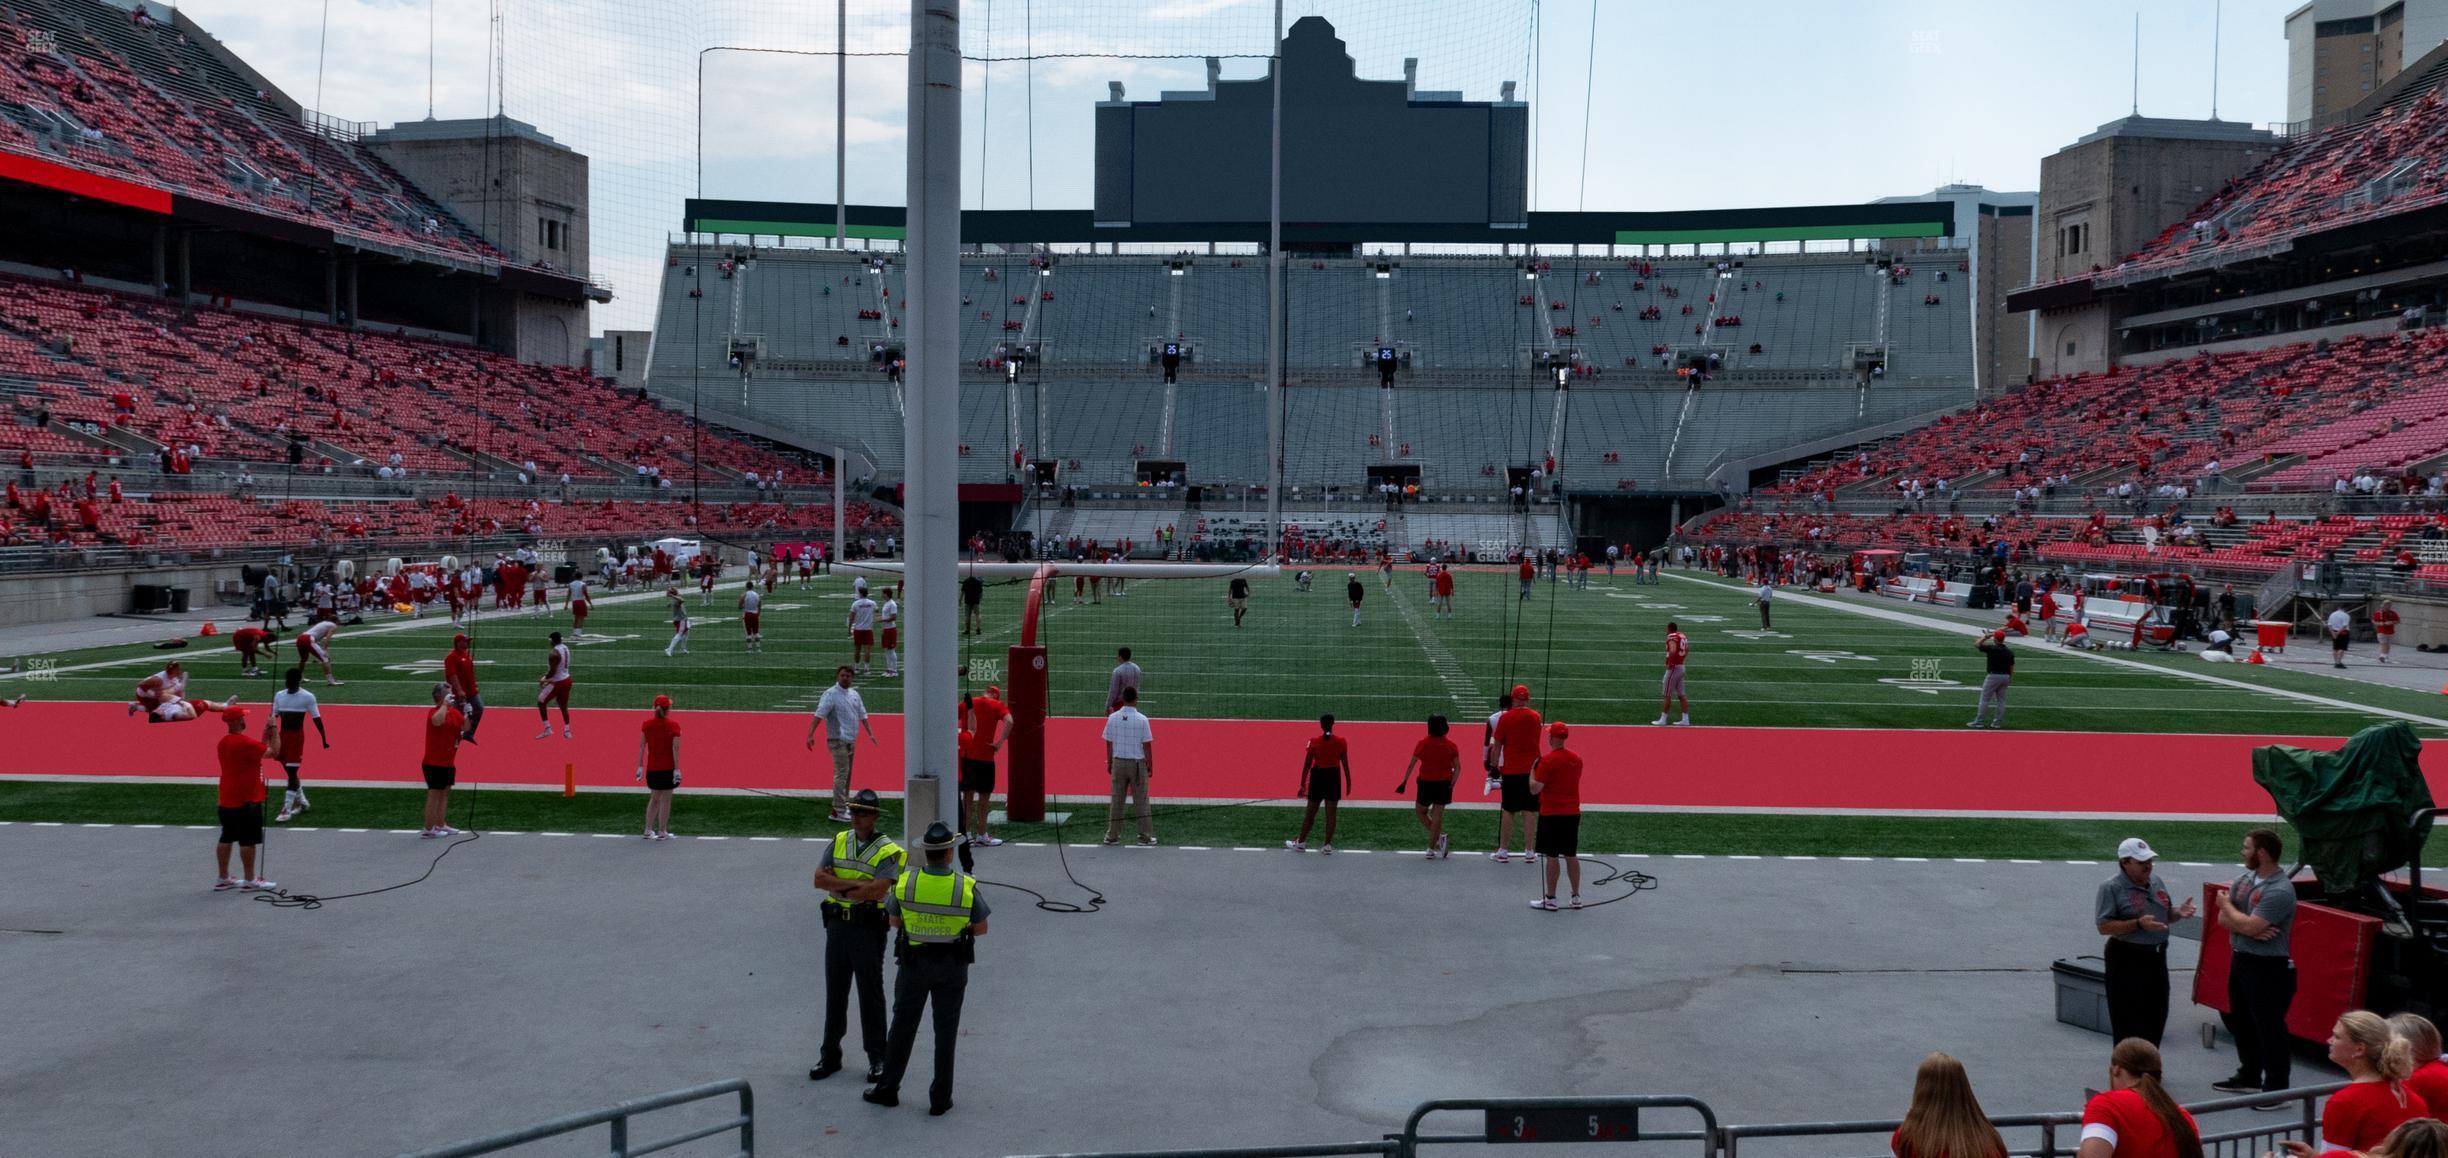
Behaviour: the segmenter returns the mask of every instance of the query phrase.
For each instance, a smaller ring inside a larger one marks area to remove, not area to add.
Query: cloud
[[[1233,8],[1247,4],[1251,0],[1167,0],[1167,2],[1152,6],[1145,12],[1150,18],[1161,20],[1178,20],[1202,18]]]

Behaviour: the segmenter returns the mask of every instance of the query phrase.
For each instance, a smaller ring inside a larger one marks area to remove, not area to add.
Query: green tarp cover
[[[2408,827],[2413,813],[2434,804],[2420,767],[2421,742],[2408,722],[2394,721],[2363,728],[2334,753],[2277,745],[2254,749],[2253,778],[2272,796],[2279,812],[2300,834],[2302,860],[2316,872],[2331,897],[2342,897],[2366,888],[2385,872],[2404,866],[2414,851]]]

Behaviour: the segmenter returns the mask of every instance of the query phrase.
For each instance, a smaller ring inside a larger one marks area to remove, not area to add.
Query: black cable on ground
[[[253,899],[276,907],[310,911],[320,909],[327,902],[382,894],[420,884],[432,876],[442,859],[459,846],[472,843],[482,837],[475,827],[475,786],[472,782],[467,791],[466,830],[462,838],[449,841],[435,856],[424,872],[414,879],[387,886],[358,892],[326,896],[282,890],[272,893],[257,893]]]
[[[1584,887],[1592,891],[1619,883],[1627,890],[1601,900],[1583,903],[1579,912],[1629,899],[1642,893],[1656,889],[1659,883],[1654,876],[1629,868],[1620,868],[1605,858],[1581,854],[1577,859],[1584,864],[1598,864],[1607,870],[1600,876],[1584,881]],[[1577,911],[1560,906],[1557,912]],[[1559,880],[1563,879],[1559,869]]]

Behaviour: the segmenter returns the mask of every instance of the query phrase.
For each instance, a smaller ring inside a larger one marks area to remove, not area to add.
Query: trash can
[[[163,586],[149,584],[136,584],[131,587],[132,608],[135,612],[144,613],[159,611],[164,603]]]
[[[2256,644],[2263,651],[2284,652],[2291,629],[2291,624],[2283,621],[2254,620],[2253,625],[2256,630]]]
[[[2103,958],[2086,956],[2078,958],[2056,960],[2051,966],[2055,989],[2056,1018],[2059,1022],[2093,1030],[2104,1034],[2112,1032],[2105,986]]]
[[[167,589],[169,609],[172,613],[186,613],[190,611],[191,603],[191,589],[183,587],[176,587]]]

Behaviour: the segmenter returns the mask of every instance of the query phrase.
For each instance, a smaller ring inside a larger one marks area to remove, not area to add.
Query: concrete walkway
[[[1535,869],[1472,859],[1217,849],[1004,848],[987,854],[981,873],[1075,900],[1062,864],[1111,898],[1099,916],[1052,916],[1008,888],[988,891],[995,913],[970,987],[955,1112],[931,1120],[915,1077],[898,1111],[861,1105],[852,1074],[811,1085],[822,990],[811,842],[494,834],[456,849],[422,885],[300,912],[208,891],[211,831],[0,825],[0,870],[24,886],[0,899],[14,1047],[0,1056],[0,1085],[10,1090],[10,1148],[24,1153],[391,1154],[730,1075],[755,1083],[760,1141],[782,1155],[993,1154],[1362,1140],[1397,1129],[1409,1108],[1430,1097],[1672,1092],[1700,1095],[1730,1121],[1900,1117],[1920,1057],[1939,1048],[1965,1059],[1984,1104],[1996,1113],[2075,1108],[2104,1075],[2107,1038],[2054,1022],[2049,961],[2099,951],[2088,907],[2108,864],[1698,859],[1619,861],[1657,875],[1657,889],[1578,914],[1531,911]],[[414,879],[439,849],[408,834],[333,830],[274,834],[269,871],[291,888],[335,894]],[[2195,1100],[2233,1064],[2195,1044],[2202,1021],[2179,972],[2167,1047],[2171,1089]],[[2233,870],[2167,865],[2164,874],[2182,894]],[[1884,1142],[1867,1138],[1774,1153],[1869,1153]]]

